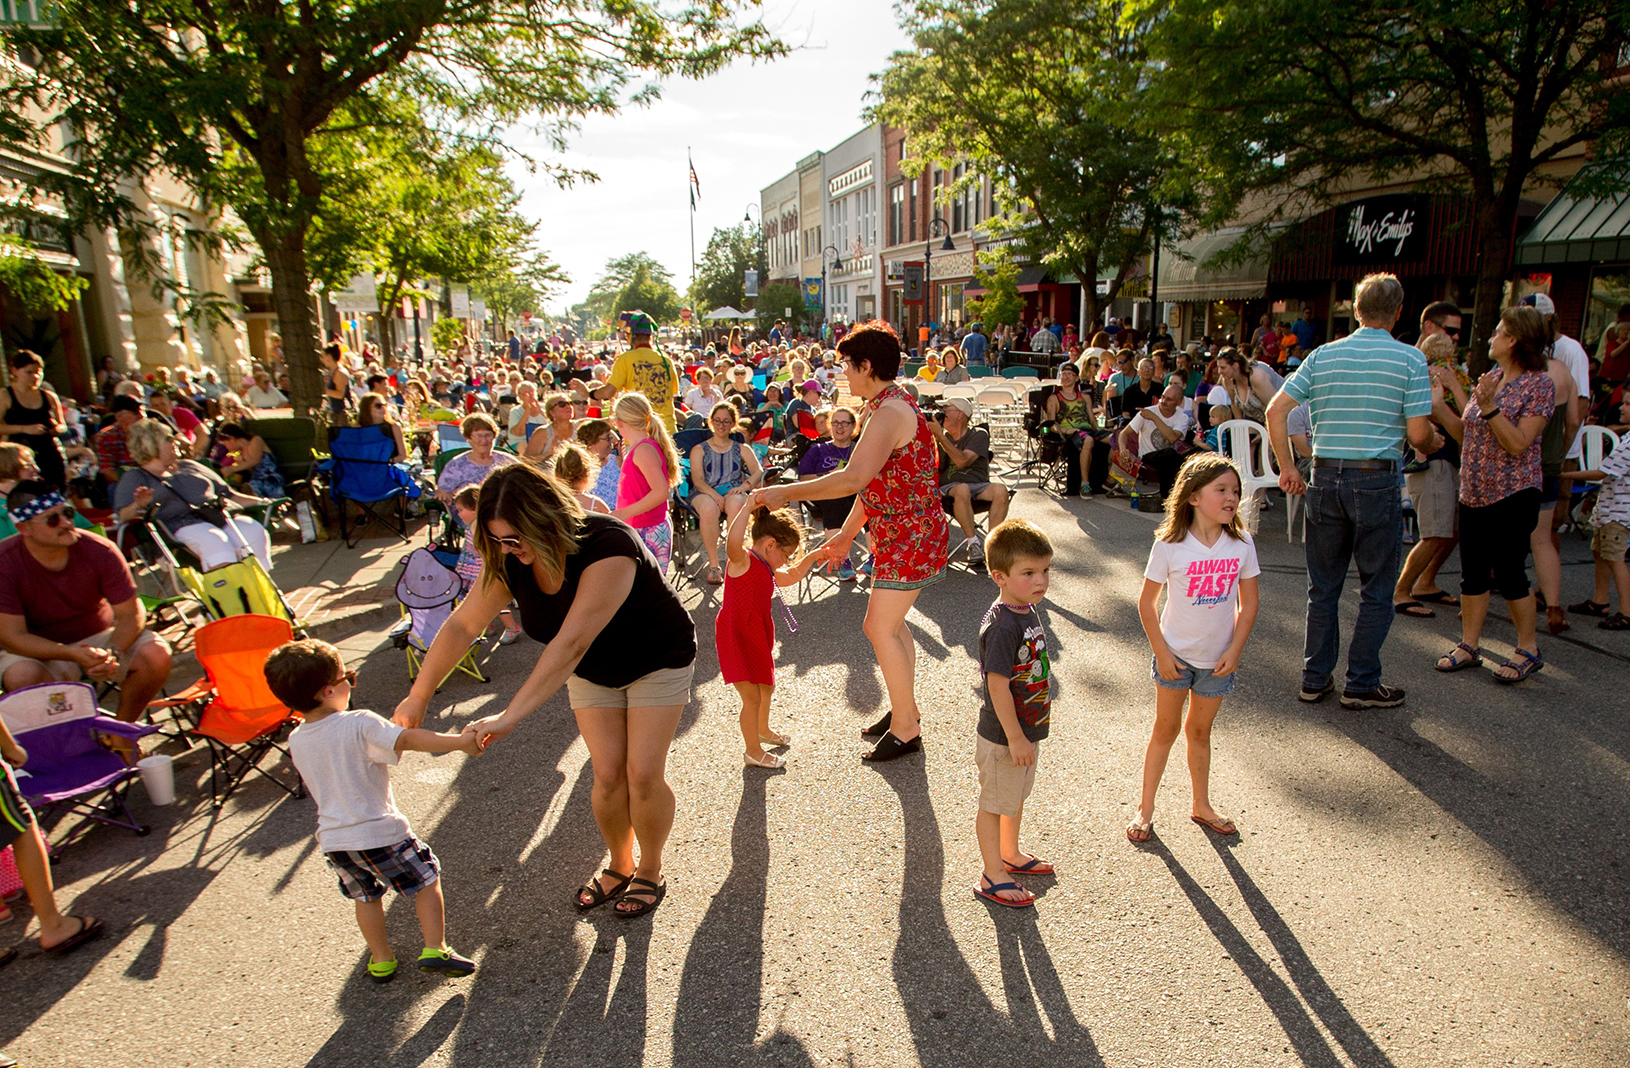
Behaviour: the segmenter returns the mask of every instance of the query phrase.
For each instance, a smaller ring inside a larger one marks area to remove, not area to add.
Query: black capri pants
[[[1519,601],[1531,593],[1525,564],[1530,550],[1530,537],[1540,512],[1541,490],[1532,486],[1486,506],[1476,507],[1459,504],[1460,553],[1462,564],[1461,596],[1481,596],[1496,590],[1506,601]]]

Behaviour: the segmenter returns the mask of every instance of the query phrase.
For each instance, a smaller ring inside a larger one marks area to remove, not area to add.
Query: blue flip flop
[[[1001,891],[1021,891],[1029,893],[1013,881],[998,883],[993,883],[986,889],[976,885],[973,892],[978,896],[1000,906],[1008,908],[1025,908],[1033,906],[1035,899],[1033,894],[1021,901],[1012,901],[999,896]],[[982,881],[989,882],[988,877],[982,876]]]

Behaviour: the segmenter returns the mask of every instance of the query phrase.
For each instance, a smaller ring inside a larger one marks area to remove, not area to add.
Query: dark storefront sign
[[[1373,271],[1387,271],[1402,278],[1471,276],[1476,274],[1475,205],[1467,198],[1425,194],[1374,196],[1331,207],[1288,227],[1274,242],[1266,276],[1269,284],[1356,280]],[[1167,287],[1163,277],[1160,291],[1164,297]]]
[[[1400,263],[1414,263],[1425,259],[1431,206],[1430,197],[1405,194],[1372,197],[1339,206],[1339,222],[1332,251],[1332,263],[1342,266],[1382,266]]]

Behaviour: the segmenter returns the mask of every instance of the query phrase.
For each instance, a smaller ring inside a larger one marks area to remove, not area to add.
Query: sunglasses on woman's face
[[[489,536],[503,549],[518,551],[522,548],[523,543],[521,538],[517,537],[504,537],[493,535],[489,532]]]

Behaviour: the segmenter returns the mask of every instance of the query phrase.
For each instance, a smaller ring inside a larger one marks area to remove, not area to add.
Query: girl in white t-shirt
[[[1156,719],[1145,754],[1141,801],[1125,835],[1136,844],[1151,839],[1155,797],[1172,746],[1181,730],[1186,733],[1188,762],[1193,791],[1192,821],[1222,836],[1238,834],[1232,819],[1217,812],[1209,803],[1210,731],[1223,696],[1232,690],[1240,657],[1257,614],[1259,566],[1253,541],[1240,522],[1241,477],[1233,462],[1218,453],[1198,453],[1183,465],[1166,503],[1167,515],[1156,534],[1139,603],[1139,614],[1153,651],[1152,677],[1157,686]],[[1168,593],[1164,613],[1157,617],[1156,603],[1163,586]],[[1184,728],[1185,700],[1189,708]]]

